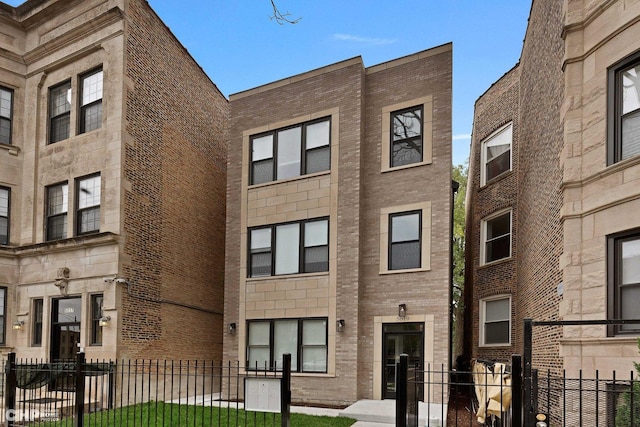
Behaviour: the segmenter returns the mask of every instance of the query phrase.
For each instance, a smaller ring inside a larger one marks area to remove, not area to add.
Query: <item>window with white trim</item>
[[[481,249],[481,265],[486,264],[511,257],[512,214],[510,210],[508,211],[496,214],[482,221],[481,238],[482,238]]]
[[[291,353],[291,368],[293,372],[327,373],[327,318],[304,318],[302,319],[284,319],[254,320],[248,321],[247,348],[246,354],[247,364],[247,369],[254,370],[281,370],[283,366],[283,353]]]
[[[481,185],[485,185],[492,180],[511,170],[512,134],[513,129],[512,122],[495,131],[481,142]]]
[[[259,184],[319,172],[330,170],[330,143],[331,121],[329,117],[279,129],[256,135],[251,137],[250,181],[251,185]]]
[[[501,295],[480,300],[480,346],[486,346],[511,345],[511,296],[507,295]]]

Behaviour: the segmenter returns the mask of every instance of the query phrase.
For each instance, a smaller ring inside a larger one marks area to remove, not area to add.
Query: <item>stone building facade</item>
[[[504,359],[513,353],[522,353],[523,320],[595,320],[640,318],[637,301],[640,290],[640,217],[636,214],[640,197],[640,76],[640,2],[623,0],[583,2],[534,0],[519,63],[476,101],[470,165],[467,241],[467,287],[466,351],[475,357]],[[614,325],[535,327],[533,337],[533,367],[566,370],[568,376],[577,377],[579,370],[592,379],[598,369],[601,379],[617,370],[628,373],[639,358],[637,343],[640,328],[633,325]],[[493,220],[507,208],[513,214],[503,222]],[[509,121],[512,134],[495,137]],[[509,159],[502,161],[501,154],[508,151]]]
[[[292,394],[300,401],[340,406],[361,399],[393,398],[395,389],[394,364],[400,352],[408,352],[416,363],[448,365],[451,190],[451,86],[452,46],[448,44],[367,68],[358,57],[230,96],[230,147],[228,166],[225,313],[224,360],[239,360],[244,370],[278,369],[284,352],[293,354]]]
[[[83,348],[90,359],[138,358],[221,358],[224,253],[227,101],[144,0],[29,0],[16,8],[0,3],[0,93],[1,97],[0,188],[0,296],[2,300],[1,352],[15,351],[20,358],[67,359]]]

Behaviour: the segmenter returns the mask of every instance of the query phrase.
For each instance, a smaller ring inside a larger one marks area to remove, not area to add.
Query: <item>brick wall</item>
[[[124,171],[125,184],[124,201],[124,265],[121,272],[131,283],[131,293],[147,299],[133,298],[123,291],[122,350],[120,357],[221,359],[223,303],[226,151],[225,128],[228,117],[228,103],[214,85],[151,9],[144,0],[128,1],[126,36],[125,120],[126,124]]]

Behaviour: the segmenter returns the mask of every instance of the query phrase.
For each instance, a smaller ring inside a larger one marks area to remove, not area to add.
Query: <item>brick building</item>
[[[640,43],[640,3],[621,0],[585,2],[533,0],[520,62],[482,95],[476,102],[469,174],[467,232],[467,285],[466,352],[478,357],[504,359],[523,350],[523,319],[556,320],[640,319],[638,300],[640,285],[640,189]],[[591,378],[598,369],[602,378],[617,369],[627,373],[638,359],[637,339],[640,327],[634,325],[614,326],[535,327],[533,338],[533,367],[566,369],[568,376],[577,376],[580,369]]]
[[[347,404],[363,398],[392,398],[394,394],[394,362],[402,350],[421,363],[448,364],[451,185],[451,44],[367,68],[358,57],[230,96],[230,146],[239,148],[230,151],[228,164],[225,311],[224,359],[239,360],[244,369],[272,369],[279,366],[282,352],[293,353],[293,395],[302,401],[326,404]]]
[[[83,347],[88,358],[221,358],[224,254],[227,101],[144,0],[29,0],[17,8],[0,3],[1,32],[0,45],[0,301],[0,352],[15,351],[19,357],[66,359]]]

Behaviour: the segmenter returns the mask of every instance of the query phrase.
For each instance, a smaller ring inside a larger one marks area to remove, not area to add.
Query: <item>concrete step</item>
[[[361,400],[339,412],[339,416],[351,418],[368,424],[353,424],[357,427],[379,427],[391,425],[395,426],[395,400]],[[441,427],[446,425],[447,405],[433,404],[419,402],[419,426]],[[427,424],[427,417],[429,421]]]

